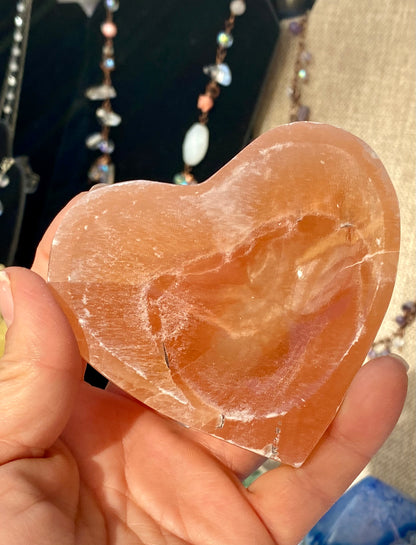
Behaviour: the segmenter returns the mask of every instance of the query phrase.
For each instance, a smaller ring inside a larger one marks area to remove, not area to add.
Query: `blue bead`
[[[113,58],[110,57],[105,59],[103,65],[104,63],[105,68],[109,70],[114,70],[115,66],[115,62]]]

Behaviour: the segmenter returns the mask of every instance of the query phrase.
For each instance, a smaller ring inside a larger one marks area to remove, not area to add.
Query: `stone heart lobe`
[[[395,278],[399,246],[399,216],[396,195],[382,163],[365,143],[341,129],[313,123],[296,123],[275,129],[261,136],[206,182],[195,186],[180,186],[146,181],[128,182],[98,189],[85,195],[66,214],[55,235],[50,258],[49,283],[72,325],[84,358],[117,385],[162,414],[246,448],[296,466],[305,460],[334,416],[377,331],[389,301]]]

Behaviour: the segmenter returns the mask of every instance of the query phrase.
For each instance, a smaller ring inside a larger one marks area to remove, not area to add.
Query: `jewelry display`
[[[11,47],[9,60],[4,80],[0,97],[0,120],[6,125],[8,134],[9,146],[13,142],[16,124],[21,89],[27,45],[31,12],[32,0],[19,0],[16,6],[16,14],[14,20],[13,42]],[[16,161],[10,156],[2,159],[0,165],[0,189],[7,187],[11,181],[7,173]],[[0,216],[4,211],[4,207],[0,198]],[[6,152],[11,155],[11,148]]]
[[[17,208],[15,212],[14,226],[6,262],[12,265],[16,251],[21,229],[26,195],[35,191],[40,178],[31,170],[28,157],[24,156],[18,157],[13,157],[13,147],[25,63],[32,7],[32,0],[19,0],[16,5],[16,13],[14,19],[14,27],[13,36],[9,59],[0,97],[0,122],[5,135],[6,142],[5,153],[0,162],[0,217],[5,211],[1,196],[1,190],[9,187],[13,176],[16,183],[16,193],[19,193]]]
[[[301,98],[302,85],[308,81],[309,74],[307,69],[312,57],[310,53],[306,48],[306,43],[305,38],[309,12],[307,12],[300,18],[290,22],[289,27],[290,33],[298,38],[297,53],[294,68],[294,75],[290,86],[288,90],[288,94],[290,99],[290,122],[301,121],[308,121],[310,116],[310,108],[302,103]]]
[[[113,39],[117,33],[117,27],[113,20],[113,15],[119,8],[119,0],[104,0],[106,15],[105,21],[101,24],[101,32],[105,39],[102,51],[102,58],[100,66],[103,73],[103,79],[101,85],[90,87],[86,90],[86,96],[91,100],[96,101],[103,100],[102,104],[96,111],[97,118],[101,125],[101,131],[90,134],[86,140],[86,146],[92,150],[98,150],[102,153],[94,162],[89,170],[88,175],[90,182],[95,183],[113,184],[115,180],[115,168],[114,164],[110,159],[115,147],[114,143],[109,137],[111,128],[118,126],[121,122],[121,117],[112,110],[111,99],[116,98],[116,91],[112,85],[111,74],[115,67],[114,48]]]
[[[204,93],[199,95],[197,103],[197,108],[201,111],[198,121],[191,126],[186,133],[182,147],[182,156],[184,164],[182,171],[174,176],[174,183],[178,185],[188,185],[198,183],[192,173],[192,168],[200,163],[205,157],[209,147],[208,112],[213,108],[214,104],[220,93],[220,86],[226,87],[230,85],[232,81],[232,74],[229,66],[224,61],[227,55],[227,51],[233,44],[233,37],[231,33],[234,27],[236,17],[244,14],[246,10],[246,3],[242,0],[232,0],[229,6],[230,12],[229,16],[225,22],[224,30],[217,34],[217,49],[215,63],[210,65],[204,66],[203,72],[210,77],[210,81],[206,86]]]

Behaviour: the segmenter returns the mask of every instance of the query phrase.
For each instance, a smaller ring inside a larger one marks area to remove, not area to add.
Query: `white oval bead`
[[[245,1],[241,0],[232,0],[230,4],[230,10],[233,15],[238,16],[242,15],[245,13],[246,7]]]
[[[209,130],[205,124],[198,123],[194,123],[187,132],[184,139],[182,149],[184,163],[190,166],[194,166],[200,163],[205,156],[207,152],[209,144]]]

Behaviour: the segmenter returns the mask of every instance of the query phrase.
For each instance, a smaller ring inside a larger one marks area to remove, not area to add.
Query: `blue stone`
[[[322,518],[307,535],[302,543],[306,545],[388,545],[402,543],[412,543],[416,532],[416,502],[411,498],[404,495],[396,489],[373,477],[367,477],[346,492]]]

